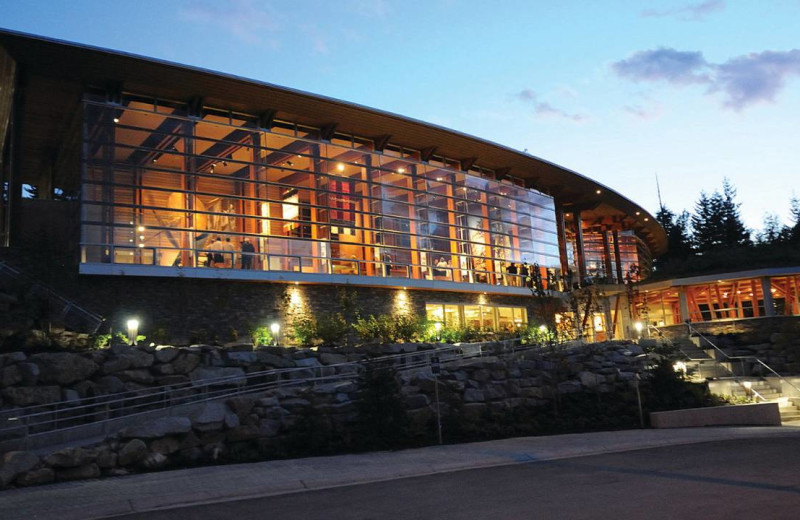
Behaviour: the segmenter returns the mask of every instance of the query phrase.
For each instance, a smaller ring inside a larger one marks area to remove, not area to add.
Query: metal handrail
[[[230,251],[205,248],[185,248],[150,246],[143,248],[127,245],[92,243],[85,242],[80,245],[84,248],[102,248],[111,251],[109,258],[114,259],[116,249],[135,252],[144,249],[152,252],[152,263],[100,262],[84,262],[88,263],[109,263],[121,265],[155,265],[157,254],[162,251],[192,254],[193,259],[192,264],[184,267],[195,269],[211,268],[200,264],[199,260],[200,256],[209,253],[218,253],[235,257],[246,255],[253,259],[253,265],[257,265],[266,259],[266,267],[252,267],[245,269],[232,265],[226,269],[272,272],[294,272],[295,267],[302,271],[305,261],[322,263],[325,266],[312,272],[318,274],[370,276],[387,278],[430,279],[436,280],[438,276],[450,281],[455,281],[455,272],[472,273],[475,279],[484,277],[486,281],[475,281],[463,280],[459,283],[498,285],[523,288],[527,286],[526,277],[519,274],[511,274],[504,271],[490,271],[472,268],[463,268],[459,266],[441,266],[417,263],[410,263],[387,260],[383,261],[364,259],[340,258],[308,255],[282,254],[278,253]],[[337,273],[333,268],[334,262],[340,262],[355,264],[355,273]],[[290,260],[286,268],[272,269],[272,259]],[[374,266],[375,274],[371,275],[364,273],[364,266],[369,264]],[[424,275],[417,278],[413,276],[414,268],[431,275],[431,279]],[[549,290],[558,285],[557,280],[548,283]],[[434,274],[436,270],[448,272],[444,277]],[[400,273],[396,274],[392,271],[393,267],[399,269]]]
[[[39,280],[17,269],[6,261],[0,260],[0,273],[4,273],[14,279],[29,284],[31,293],[37,290],[44,291],[49,301],[55,300],[62,305],[62,313],[63,317],[73,310],[77,311],[92,328],[90,332],[95,334],[105,320],[102,316],[87,310],[61,295],[56,291]]]
[[[234,396],[263,392],[273,388],[320,382],[330,382],[350,380],[356,378],[363,363],[394,363],[400,372],[429,367],[431,356],[438,356],[443,364],[483,356],[485,343],[455,345],[428,350],[377,357],[367,360],[312,367],[301,367],[254,372],[241,375],[199,380],[199,384],[188,382],[122,393],[127,395],[113,394],[10,410],[0,412],[0,417],[6,415],[7,426],[0,428],[0,439],[27,438],[38,435],[49,434],[90,425],[96,425],[172,406],[192,404]],[[513,348],[513,353],[544,348],[544,344]],[[311,369],[313,377],[295,377],[306,373]],[[337,373],[327,375],[323,373],[332,370]]]
[[[686,322],[690,334],[695,333],[704,340],[717,351],[723,355],[725,359],[734,361],[737,360],[748,360],[755,361],[777,377],[782,383],[784,382],[796,390],[800,396],[800,389],[783,376],[781,375],[759,358],[755,356],[730,356],[696,329],[688,322]],[[734,376],[734,379],[738,382],[738,377]]]

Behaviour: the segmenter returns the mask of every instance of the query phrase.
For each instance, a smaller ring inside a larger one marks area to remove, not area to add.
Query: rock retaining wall
[[[207,403],[186,417],[163,417],[127,428],[94,446],[70,448],[42,456],[22,451],[5,453],[0,468],[0,487],[30,485],[58,481],[110,476],[175,466],[273,457],[302,430],[308,432],[310,414],[330,429],[347,432],[359,423],[358,404],[363,389],[353,380],[319,384],[303,384],[270,390],[259,395],[248,395]],[[2,395],[6,403],[18,405],[52,401],[65,396],[85,395],[87,388],[108,391],[136,388],[203,376],[240,373],[272,367],[332,365],[350,360],[363,361],[368,353],[353,351],[307,351],[290,349],[257,351],[167,347],[160,349],[118,348],[85,354],[11,355],[2,356],[2,371],[9,376]],[[642,369],[639,346],[628,342],[608,342],[566,352],[550,353],[539,351],[508,353],[495,344],[495,354],[443,364],[438,380],[441,412],[446,414],[456,408],[463,417],[480,418],[487,412],[547,405],[558,394],[586,392],[601,393],[628,388]],[[398,372],[400,398],[413,427],[422,430],[430,425],[436,409],[436,380],[429,367]],[[414,350],[431,346],[408,345],[387,347],[391,350]]]

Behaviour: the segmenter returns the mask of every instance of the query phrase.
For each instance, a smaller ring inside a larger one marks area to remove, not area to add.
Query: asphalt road
[[[800,450],[796,438],[736,440],[651,449],[604,455],[463,471],[263,498],[196,506],[123,516],[116,519],[246,520],[251,519],[355,520],[414,519],[638,519],[719,518],[800,519]]]

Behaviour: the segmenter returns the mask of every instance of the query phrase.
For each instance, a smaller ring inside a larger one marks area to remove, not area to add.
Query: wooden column
[[[608,231],[604,229],[601,231],[602,237],[604,264],[605,276],[609,282],[613,280],[612,265],[611,256],[610,245],[608,237]]]
[[[580,211],[576,210],[573,214],[573,219],[575,228],[576,246],[576,262],[578,266],[579,283],[582,285],[587,275],[586,269],[582,225],[582,220],[580,215]]]
[[[613,231],[614,252],[616,267],[616,271],[617,283],[624,283],[625,281],[623,274],[620,246],[619,235],[618,230]]]

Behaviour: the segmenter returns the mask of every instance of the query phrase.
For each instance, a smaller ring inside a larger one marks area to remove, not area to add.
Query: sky
[[[349,101],[447,127],[532,154],[597,180],[654,213],[659,209],[657,178],[664,204],[673,211],[692,210],[701,191],[711,194],[728,178],[738,191],[742,217],[749,228],[759,230],[767,213],[789,224],[789,200],[800,192],[800,0],[700,0],[694,1],[572,0],[482,1],[464,0],[164,0],[110,1],[0,0],[0,27],[162,59],[255,79]]]

